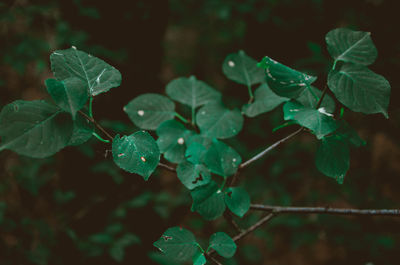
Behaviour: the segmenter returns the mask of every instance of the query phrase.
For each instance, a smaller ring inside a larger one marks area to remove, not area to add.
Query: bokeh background
[[[346,112],[345,117],[368,143],[365,147],[352,151],[351,166],[343,186],[317,172],[313,160],[317,141],[306,133],[291,141],[245,171],[240,182],[250,192],[253,202],[277,205],[350,207],[363,208],[398,208],[400,203],[400,102],[399,98],[400,42],[398,10],[395,0],[241,0],[134,0],[128,1],[62,0],[0,1],[0,107],[18,99],[30,100],[47,98],[43,80],[52,76],[49,65],[49,55],[54,50],[68,48],[72,45],[105,60],[121,71],[123,78],[122,86],[97,97],[94,103],[94,114],[104,127],[115,133],[131,133],[136,130],[121,108],[140,93],[163,93],[167,83],[176,77],[194,75],[223,92],[225,103],[231,107],[239,107],[247,102],[247,89],[224,78],[221,68],[225,56],[240,49],[258,60],[267,55],[287,65],[320,76],[316,84],[321,89],[331,62],[325,47],[324,36],[331,29],[343,27],[370,32],[380,54],[371,68],[388,79],[392,86],[389,120],[380,115],[366,115]],[[191,197],[174,174],[160,169],[145,183],[140,176],[124,173],[112,163],[107,145],[93,140],[77,148],[68,147],[56,155],[46,159],[32,159],[7,151],[0,152],[0,265],[24,264],[51,265],[175,264],[165,260],[152,245],[169,226],[180,225],[192,230],[205,245],[209,236],[216,231],[224,231],[233,236],[235,232],[222,218],[208,223],[190,211]],[[227,265],[244,264],[400,264],[400,220],[380,217],[371,218],[312,215],[286,215],[277,218],[242,241],[234,258],[220,261]],[[280,109],[246,120],[244,129],[236,139],[229,141],[245,159],[295,129],[289,127],[272,134],[272,129],[282,123],[282,113]],[[260,219],[261,213],[250,213],[238,222],[245,228]]]

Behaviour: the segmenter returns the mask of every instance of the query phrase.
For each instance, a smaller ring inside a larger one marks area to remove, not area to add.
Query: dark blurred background
[[[381,115],[364,115],[346,112],[345,117],[367,142],[368,146],[352,151],[351,167],[342,186],[317,172],[313,162],[316,140],[305,134],[291,141],[243,173],[241,182],[250,193],[253,202],[280,205],[353,207],[360,208],[398,208],[400,201],[400,103],[399,99],[400,37],[397,1],[381,0],[245,0],[239,1],[217,0],[157,0],[105,1],[83,0],[64,1],[36,0],[0,1],[0,107],[18,99],[30,100],[47,98],[43,80],[52,76],[49,65],[49,55],[54,50],[68,48],[72,45],[103,59],[121,71],[123,78],[122,86],[95,98],[94,113],[103,126],[115,133],[131,133],[136,130],[122,110],[124,105],[141,93],[164,93],[165,85],[175,77],[194,75],[223,92],[225,103],[231,107],[239,107],[247,102],[247,89],[224,78],[221,66],[226,55],[241,49],[258,60],[267,55],[287,65],[320,76],[316,84],[321,89],[331,62],[325,47],[324,35],[331,29],[342,27],[371,32],[379,53],[378,60],[370,67],[391,82],[392,90],[388,121]],[[235,232],[221,219],[209,223],[190,211],[191,198],[174,174],[159,169],[146,183],[140,176],[125,173],[114,166],[107,151],[110,147],[93,140],[77,148],[70,147],[47,159],[30,159],[5,150],[0,155],[0,265],[20,264],[57,265],[168,264],[152,245],[167,227],[181,225],[191,230],[205,242],[214,231]],[[380,217],[369,218],[307,215],[288,215],[279,217],[241,242],[234,259],[222,260],[223,264],[400,264],[400,222],[395,219]],[[289,127],[272,134],[272,129],[283,122],[280,109],[246,120],[244,130],[236,139],[229,141],[245,159],[293,130]],[[261,213],[249,213],[239,222],[244,228],[257,221]]]

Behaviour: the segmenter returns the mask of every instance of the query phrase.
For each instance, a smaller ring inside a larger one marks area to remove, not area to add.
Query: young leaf
[[[215,182],[211,181],[209,184],[199,187],[191,191],[191,195],[193,200],[192,211],[198,212],[201,216],[207,220],[213,220],[221,216],[225,210],[226,206],[224,200],[224,195]]]
[[[213,248],[218,254],[225,258],[230,258],[234,256],[237,247],[235,243],[230,236],[223,232],[218,232],[212,235],[211,236],[209,242],[209,248]]]
[[[121,73],[116,69],[102,60],[77,49],[73,45],[71,49],[59,50],[53,52],[50,57],[51,64],[51,68],[55,76],[59,81],[74,77],[78,78],[84,82],[90,95],[95,96],[101,93],[107,92],[109,90],[114,87],[118,87],[121,82]]]
[[[189,231],[183,228],[177,227],[173,227],[167,229],[160,238],[153,245],[156,247],[168,257],[174,260],[180,261],[184,261],[191,260],[196,252],[198,248],[197,243],[193,234]]]
[[[94,129],[94,125],[81,115],[79,115],[75,118],[74,122],[72,135],[69,141],[68,145],[76,146],[84,143],[89,140],[92,136]]]
[[[207,261],[204,255],[204,253],[203,253],[199,251],[197,251],[199,252],[195,254],[193,258],[193,265],[202,265],[206,264]]]
[[[249,87],[255,84],[263,82],[265,77],[263,70],[257,67],[257,61],[247,55],[246,55],[244,51],[240,50],[239,52],[230,54],[225,58],[222,68],[223,72],[227,78],[240,84],[247,85],[245,86]]]
[[[185,156],[186,145],[187,139],[191,136],[193,132],[188,130],[179,122],[175,120],[169,120],[164,122],[157,128],[156,132],[159,137],[157,140],[157,143],[160,149],[161,153],[163,153],[165,159],[173,163],[179,163],[183,161]]]
[[[225,178],[235,173],[242,160],[240,155],[232,148],[224,143],[215,139],[214,139],[212,144],[205,154],[204,158],[204,162],[210,171]]]
[[[284,97],[280,97],[273,92],[266,83],[262,83],[255,91],[255,100],[253,103],[244,105],[242,111],[246,116],[250,117],[254,117],[260,114],[271,111],[284,102],[288,101],[289,99]]]
[[[339,28],[330,31],[326,34],[326,38],[327,48],[330,54],[336,61],[340,61],[349,62],[357,64],[368,65],[372,64],[375,60],[377,56],[377,51],[370,37],[370,32],[355,31],[343,28]]]
[[[240,187],[230,187],[226,189],[225,198],[225,202],[229,210],[239,217],[243,217],[245,213],[249,210],[250,206],[250,198],[246,190]]]
[[[114,139],[112,145],[112,150],[114,162],[121,168],[131,173],[135,173],[141,175],[146,181],[154,171],[158,164],[160,159],[160,152],[157,143],[149,133],[143,131],[139,131],[127,136],[123,136],[121,139],[118,134]]]
[[[64,112],[56,106],[47,103],[41,100],[29,101],[18,100],[5,106],[0,113],[0,136],[2,140],[0,144],[0,150],[9,149],[14,151],[22,155],[38,158],[42,158],[50,156],[54,154],[67,145],[71,137],[73,127],[73,123],[70,115]]]
[[[215,138],[224,139],[232,137],[238,134],[242,128],[244,119],[239,110],[236,109],[232,110],[226,109],[219,104],[211,103],[202,107],[197,113],[196,118],[197,124],[200,129],[202,134],[211,138]]]
[[[193,109],[208,103],[216,101],[219,102],[221,97],[220,93],[212,88],[202,81],[197,80],[194,76],[187,78],[178,78],[171,81],[166,87],[166,92],[169,97],[183,104],[187,105]]]
[[[347,171],[349,168],[350,161],[349,148],[347,143],[345,139],[336,135],[333,135],[322,138],[317,149],[315,162],[317,169],[327,176],[334,178],[340,183],[342,183]]]
[[[185,186],[187,189],[191,190],[195,188],[209,183],[211,179],[211,175],[209,171],[204,165],[200,164],[193,164],[190,162],[185,161],[185,162],[179,164],[177,168],[177,175],[179,179]]]
[[[137,97],[132,100],[124,107],[124,111],[126,112],[133,123],[137,126],[142,129],[152,130],[156,130],[161,123],[165,121],[173,119],[175,115],[175,105],[173,101],[166,97],[158,94],[149,93],[147,94],[143,94]]]
[[[387,109],[389,104],[390,94],[390,90],[391,90],[389,82],[382,76],[375,73],[364,66],[346,63],[339,70],[331,71],[328,76],[328,85],[339,101],[352,110],[356,112],[361,112],[366,114],[381,113],[388,119]]]
[[[327,114],[323,108],[318,110],[305,107],[299,103],[293,101],[289,101],[283,106],[284,116],[284,120],[292,120],[296,121],[299,125],[303,126],[311,130],[315,134],[318,139],[320,139],[324,136],[335,131],[338,127],[336,121],[331,117],[329,113]]]
[[[88,92],[84,83],[79,79],[75,77],[71,77],[66,79],[62,81],[58,81],[54,79],[47,79],[45,82],[48,92],[59,107],[65,111],[71,113],[75,120],[76,112],[84,107],[89,97]]]
[[[301,93],[297,99],[296,97],[296,101],[300,102],[303,106],[315,109],[318,103],[319,99],[322,95],[322,91],[313,86],[310,86]],[[333,113],[335,110],[335,103],[331,96],[327,94],[325,94],[320,107],[325,109],[325,111],[329,113]]]
[[[297,98],[305,88],[311,85],[317,78],[303,73],[295,70],[284,65],[266,56],[259,64],[259,66],[265,69],[267,82],[272,91],[278,95],[278,96],[290,98]]]

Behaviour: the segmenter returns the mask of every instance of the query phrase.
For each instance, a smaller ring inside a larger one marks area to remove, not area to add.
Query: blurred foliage
[[[226,54],[242,49],[255,58],[270,55],[296,68],[307,70],[316,75],[326,74],[329,61],[322,36],[332,28],[340,26],[371,31],[380,53],[374,70],[386,74],[394,89],[399,85],[400,44],[397,27],[395,1],[385,0],[330,1],[326,0],[256,0],[234,1],[222,0],[154,1],[138,0],[112,5],[93,0],[55,1],[14,0],[0,3],[0,106],[19,98],[31,100],[43,97],[43,82],[50,74],[47,58],[51,51],[73,45],[116,63],[127,81],[108,99],[99,98],[94,111],[105,127],[119,133],[135,131],[121,109],[134,96],[144,92],[163,91],[166,83],[177,76],[193,74],[222,90],[228,97],[227,106],[238,106],[247,101],[247,91],[223,79],[221,65]],[[90,141],[77,149],[68,149],[49,159],[29,159],[7,152],[0,153],[0,258],[3,265],[24,264],[137,264],[170,264],[154,251],[152,244],[167,227],[179,224],[195,232],[197,238],[207,239],[213,231],[222,230],[234,233],[224,221],[207,222],[189,210],[190,196],[173,174],[160,170],[149,183],[120,171],[110,160],[111,152],[101,144]],[[396,188],[400,184],[399,149],[400,118],[399,91],[393,89],[388,121],[374,115],[368,125],[356,114],[346,114],[367,142],[367,147],[352,153],[352,165],[344,184],[340,187],[332,179],[320,177],[313,164],[314,145],[310,137],[305,136],[290,142],[247,170],[241,180],[254,202],[276,205],[327,205],[341,207],[371,208],[396,207],[400,199]],[[399,259],[400,235],[399,222],[393,219],[326,216],[287,216],[279,217],[240,243],[238,254],[222,264],[397,264]],[[282,123],[280,109],[245,122],[247,130],[237,138],[228,141],[245,159],[290,131],[288,127],[272,134],[271,130]],[[261,218],[261,213],[252,213],[236,221],[245,228]]]

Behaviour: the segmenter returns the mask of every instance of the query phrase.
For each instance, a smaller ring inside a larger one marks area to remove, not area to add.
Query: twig
[[[233,238],[233,239],[235,242],[241,239],[255,230],[261,226],[266,223],[270,220],[275,216],[275,213],[271,212],[273,213],[270,213],[253,225],[244,231]]]
[[[264,150],[248,160],[239,165],[239,169],[242,169],[246,167],[257,160],[261,158],[269,152],[281,144],[290,139],[298,134],[303,131],[304,128],[302,126],[301,128],[297,130],[289,135],[271,145]]]
[[[328,87],[329,86],[325,85],[324,89],[320,98],[317,104],[316,109],[319,109],[322,103],[323,99],[325,96],[327,92],[328,88]]]
[[[204,253],[206,258],[212,261],[216,264],[219,265],[224,265],[221,263],[213,257],[211,256],[209,255],[211,254],[205,253]]]
[[[95,120],[82,111],[81,110],[77,111],[89,121],[95,125],[103,134],[107,136],[107,138],[111,141],[113,141],[114,137],[112,137],[110,133],[109,133]]]
[[[176,172],[176,169],[166,164],[159,162],[158,166],[172,172]]]
[[[257,204],[252,204],[249,208],[253,210],[268,211],[276,214],[285,213],[310,214],[322,214],[345,215],[360,215],[381,216],[385,216],[400,217],[400,209],[357,209],[341,208],[319,207],[289,207],[273,206]]]
[[[243,232],[243,231],[240,227],[233,219],[231,212],[227,211],[225,211],[224,216],[225,220],[239,233]]]

